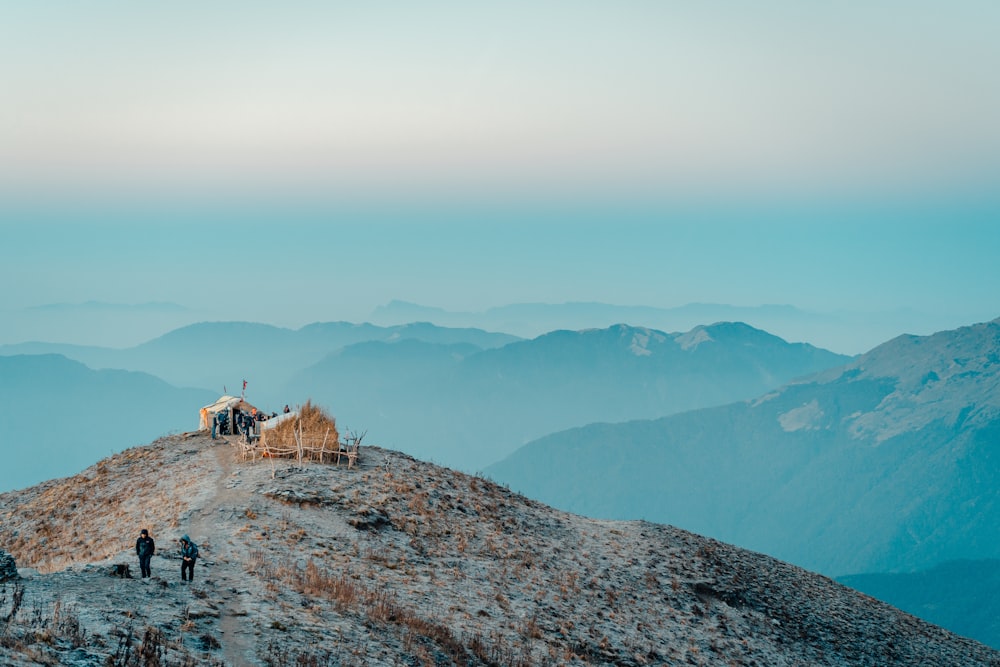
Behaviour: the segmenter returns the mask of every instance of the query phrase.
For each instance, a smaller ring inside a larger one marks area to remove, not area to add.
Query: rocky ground
[[[359,468],[290,461],[241,461],[236,448],[198,433],[167,438],[111,457],[76,476],[0,496],[0,546],[15,557],[21,577],[0,584],[0,662],[9,665],[546,665],[1000,665],[1000,653],[931,625],[823,577],[780,562],[663,525],[592,520],[550,509],[489,482],[375,447],[363,448]],[[112,576],[119,563],[137,573],[134,544],[140,528],[148,528],[158,543],[151,580]],[[193,583],[181,583],[176,539],[187,532],[202,550]]]

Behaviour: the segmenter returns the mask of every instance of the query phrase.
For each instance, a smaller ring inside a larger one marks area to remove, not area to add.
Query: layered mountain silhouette
[[[282,401],[278,391],[296,372],[315,363],[328,354],[349,344],[375,340],[389,342],[411,339],[443,344],[466,343],[485,349],[520,340],[514,336],[471,329],[450,329],[422,323],[415,323],[389,327],[343,322],[314,323],[296,330],[249,322],[205,322],[179,328],[135,347],[122,349],[43,343],[28,343],[0,346],[0,355],[56,353],[81,362],[92,368],[111,368],[147,372],[177,386],[197,386],[219,393],[226,389],[238,392],[241,381],[247,379],[263,402]]]
[[[5,343],[12,341],[35,341],[40,340],[58,342],[72,341],[77,344],[112,347],[126,347],[150,339],[167,331],[206,319],[211,313],[189,308],[173,302],[115,303],[90,300],[76,303],[52,303],[5,310],[0,309],[0,319],[3,323],[2,334]]]
[[[50,478],[73,474],[109,454],[169,433],[198,427],[198,407],[217,397],[209,392],[195,389],[178,389],[149,374],[116,370],[96,371],[59,355],[0,356],[0,439],[4,462],[0,469],[0,491],[28,486]]]
[[[846,311],[826,312],[810,312],[791,305],[771,304],[748,306],[713,303],[691,303],[674,307],[657,307],[641,305],[619,305],[595,302],[537,303],[515,303],[473,312],[456,311],[396,300],[374,309],[370,320],[376,324],[391,325],[415,321],[426,321],[449,327],[475,327],[496,331],[504,331],[527,338],[532,338],[553,330],[568,329],[605,328],[619,322],[631,322],[666,331],[685,331],[708,322],[739,321],[770,332],[790,341],[805,341],[840,352],[855,353],[865,351],[903,331],[927,333],[983,318],[984,314],[972,314],[958,320],[905,309],[875,312]]]
[[[18,576],[10,580],[11,567],[0,569],[0,663],[16,667],[40,664],[261,666],[342,665],[541,666],[554,665],[942,665],[996,667],[1000,654],[801,568],[662,524],[587,519],[549,508],[487,480],[425,463],[389,449],[362,448],[358,467],[279,459],[243,461],[238,448],[203,434],[181,434],[116,454],[71,477],[0,496],[0,566],[16,559]],[[142,527],[157,541],[150,579],[123,576],[136,569],[135,541]],[[181,582],[177,538],[187,534],[200,548],[192,582]]]
[[[472,472],[504,457],[519,445],[551,432],[586,423],[656,417],[754,396],[802,375],[844,363],[850,358],[803,344],[790,344],[763,331],[738,323],[720,323],[674,334],[624,325],[581,331],[560,331],[482,351],[467,345],[439,345],[415,341],[404,344],[365,343],[343,348],[292,378],[285,393],[333,406],[340,419],[351,425],[365,425],[378,443],[402,447],[412,454]]]
[[[200,387],[214,394],[240,391],[243,378],[249,381],[247,397],[267,412],[310,400],[330,408],[346,427],[370,433],[370,441],[406,448],[410,453],[473,472],[504,457],[521,444],[556,430],[597,421],[653,417],[754,396],[796,377],[843,363],[849,358],[804,344],[792,344],[741,323],[721,323],[672,334],[626,325],[577,332],[559,331],[528,341],[475,329],[449,329],[421,323],[390,327],[338,322],[316,324],[293,330],[252,323],[204,323],[179,329],[139,346],[121,350],[35,343],[1,347],[3,354],[57,352],[95,368],[117,368],[154,374],[179,387]],[[79,435],[82,450],[103,446],[104,433],[98,429],[87,429]],[[8,378],[13,392],[21,381],[27,394],[38,390],[30,374]],[[96,395],[107,388],[101,385],[89,389]]]
[[[684,413],[653,421],[592,425],[554,434],[528,444],[487,473],[532,497],[575,512],[606,518],[641,518],[666,522],[773,555],[833,576],[863,572],[906,572],[957,559],[1000,558],[1000,467],[997,456],[1000,443],[1000,319],[924,337],[901,335],[846,365],[785,386],[751,401]]]

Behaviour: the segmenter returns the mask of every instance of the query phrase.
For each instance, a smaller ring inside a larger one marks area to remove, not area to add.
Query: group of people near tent
[[[242,435],[251,440],[258,435],[257,424],[279,416],[276,412],[267,413],[249,404],[241,397],[224,396],[212,404],[201,408],[200,415],[200,429],[210,429],[213,440],[220,435]],[[290,413],[289,405],[285,405],[283,412]]]
[[[215,414],[212,424],[212,438],[215,439],[219,435],[243,435],[249,439],[256,435],[256,426],[258,422],[262,422],[277,416],[277,412],[269,414],[260,412],[254,407],[249,410],[237,409],[232,410],[233,417],[230,421],[229,411],[221,411]]]

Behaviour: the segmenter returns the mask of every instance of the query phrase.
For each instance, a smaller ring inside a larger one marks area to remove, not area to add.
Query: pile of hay
[[[271,429],[262,430],[260,444],[265,456],[287,458],[307,458],[321,461],[324,456],[329,457],[339,448],[339,433],[336,426],[336,421],[321,408],[308,401],[298,411],[297,417],[283,421]]]

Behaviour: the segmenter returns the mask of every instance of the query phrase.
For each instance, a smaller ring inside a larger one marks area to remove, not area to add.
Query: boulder
[[[2,550],[0,550],[0,582],[18,578],[18,573],[14,557]]]

